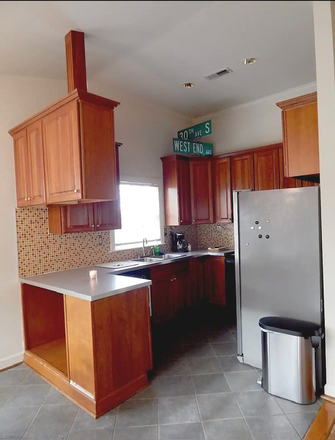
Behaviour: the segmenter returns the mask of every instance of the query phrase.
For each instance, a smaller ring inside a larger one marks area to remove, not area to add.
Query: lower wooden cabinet
[[[97,418],[118,405],[148,385],[147,371],[152,368],[151,331],[149,309],[149,289],[145,287],[91,302],[34,286],[22,284],[23,319],[25,346],[24,362],[50,382],[64,394]]]
[[[151,270],[152,288],[151,286],[152,308],[152,320],[153,324],[162,324],[169,321],[187,308],[190,303],[190,289],[191,285],[190,268],[190,263],[188,259],[181,262],[172,263],[165,265],[153,267]]]
[[[225,259],[223,256],[213,257],[213,256],[207,258],[205,262],[205,277],[206,295],[209,302],[223,306],[227,305],[226,304],[225,285]]]

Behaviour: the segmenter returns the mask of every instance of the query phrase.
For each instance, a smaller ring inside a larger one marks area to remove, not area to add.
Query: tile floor
[[[320,407],[321,401],[306,407],[266,394],[256,382],[260,375],[260,371],[249,366],[241,364],[236,360],[236,335],[234,326],[213,325],[206,323],[185,330],[175,327],[166,332],[153,335],[155,354],[155,366],[149,387],[122,404],[118,408],[95,420],[69,401],[24,364],[0,373],[0,439],[5,440],[214,440],[298,440],[302,438]]]

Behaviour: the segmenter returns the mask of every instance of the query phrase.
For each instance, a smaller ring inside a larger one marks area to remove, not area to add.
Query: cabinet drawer
[[[177,273],[189,271],[190,267],[190,263],[189,259],[170,264],[171,268],[171,272],[174,274],[178,274]]]
[[[151,279],[154,280],[160,279],[163,278],[167,278],[171,276],[171,264],[167,264],[165,265],[161,265],[154,267],[153,266],[150,270],[151,274]]]

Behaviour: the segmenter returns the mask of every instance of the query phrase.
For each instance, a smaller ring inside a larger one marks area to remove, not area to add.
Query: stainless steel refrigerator
[[[262,368],[261,349],[261,332],[259,326],[259,319],[266,316],[279,316],[309,321],[323,326],[323,304],[320,206],[319,187],[299,188],[262,191],[238,191],[234,193],[235,266],[236,274],[237,325],[238,357],[240,361],[258,368]]]

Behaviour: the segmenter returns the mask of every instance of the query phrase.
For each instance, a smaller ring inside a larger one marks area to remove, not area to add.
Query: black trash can
[[[320,326],[310,322],[280,317],[264,317],[259,320],[259,325],[261,329],[262,353],[262,386],[265,391],[276,396],[301,404],[311,404],[316,401],[317,393],[317,375],[322,373],[317,366],[316,357],[316,350],[321,350],[321,342],[322,334]]]

